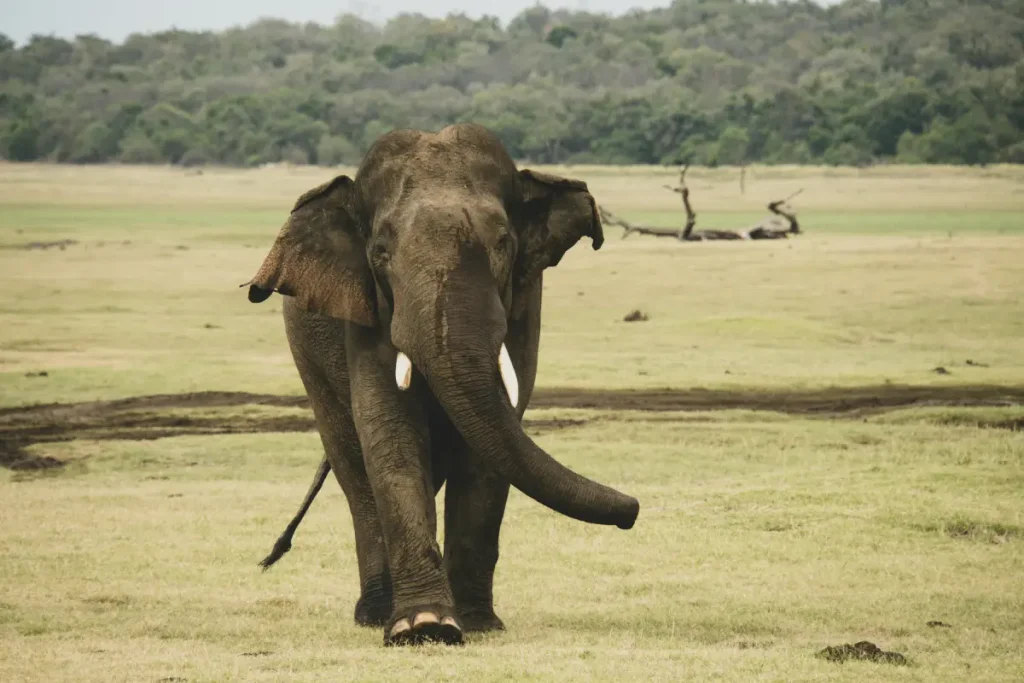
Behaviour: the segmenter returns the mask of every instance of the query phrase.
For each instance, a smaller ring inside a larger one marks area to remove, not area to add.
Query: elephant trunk
[[[614,525],[627,530],[634,525],[640,506],[636,499],[583,477],[562,465],[533,442],[524,432],[517,415],[503,391],[498,375],[497,353],[481,353],[472,358],[462,354],[442,359],[428,365],[425,374],[433,391],[470,447],[522,492],[557,512],[585,522]]]
[[[639,502],[632,497],[583,477],[559,463],[526,435],[511,402],[513,381],[509,374],[511,363],[504,349],[506,326],[504,311],[495,286],[487,286],[470,271],[461,270],[449,274],[434,305],[419,308],[432,311],[424,325],[417,325],[409,353],[452,422],[472,449],[515,487],[538,502],[562,514],[586,522],[631,529],[639,513]]]

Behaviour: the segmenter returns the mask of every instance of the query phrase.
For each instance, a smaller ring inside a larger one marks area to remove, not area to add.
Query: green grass
[[[576,418],[586,424],[541,433],[536,440],[573,469],[640,497],[641,517],[630,532],[578,524],[513,493],[503,532],[495,594],[507,632],[473,639],[462,649],[384,650],[380,633],[351,623],[357,585],[350,520],[342,494],[330,481],[297,534],[294,551],[268,574],[256,567],[300,502],[322,451],[316,433],[177,437],[151,441],[83,440],[31,446],[31,453],[64,459],[66,468],[37,474],[0,469],[0,681],[223,681],[402,680],[1016,681],[1024,678],[1024,582],[1024,433],[1024,407],[929,406],[815,417],[738,410],[679,413],[533,409],[528,418]],[[1024,386],[1023,180],[1019,170],[881,169],[864,170],[755,169],[743,198],[729,169],[690,171],[700,227],[739,227],[757,219],[766,200],[806,187],[796,203],[807,234],[779,243],[687,244],[610,233],[604,250],[575,249],[547,275],[539,386],[591,388],[815,389],[893,384]],[[196,177],[165,169],[75,168],[0,165],[0,246],[69,238],[80,241],[63,251],[0,248],[0,406],[220,390],[299,395],[302,390],[285,343],[278,298],[252,306],[238,286],[255,272],[295,196],[332,174],[325,170],[211,171]],[[658,188],[675,177],[670,170],[581,168],[600,202],[633,220],[672,225],[677,198]],[[833,665],[813,656],[825,647],[863,640],[907,655],[910,667],[860,662]],[[295,415],[296,409],[238,406],[207,411],[226,419]],[[650,314],[647,323],[621,322],[636,307]]]
[[[272,234],[279,227],[289,207],[279,210],[203,209],[111,207],[103,208],[76,206],[43,207],[14,205],[6,208],[0,222],[0,246],[12,246],[32,241],[53,241],[63,239],[85,239],[94,247],[105,241],[114,243],[139,240],[147,244],[164,246],[220,244],[241,245],[254,242],[254,237],[268,231]]]

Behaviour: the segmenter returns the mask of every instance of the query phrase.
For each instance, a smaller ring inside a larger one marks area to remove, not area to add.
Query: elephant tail
[[[287,553],[291,548],[291,541],[299,525],[324,483],[331,469],[329,461],[325,455],[319,466],[313,481],[298,511],[276,542],[270,554],[259,563],[263,571],[267,570]]]

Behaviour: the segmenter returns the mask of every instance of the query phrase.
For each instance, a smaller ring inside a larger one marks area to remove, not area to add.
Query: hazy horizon
[[[361,0],[224,0],[213,2],[209,0],[182,0],[164,5],[144,4],[136,0],[41,0],[31,3],[3,3],[0,7],[0,30],[21,46],[34,34],[51,35],[69,39],[81,34],[93,34],[118,43],[133,33],[151,33],[173,29],[200,31],[218,30],[247,25],[264,18],[284,19],[293,22],[313,22],[330,25],[341,14],[350,13],[379,24],[401,13],[418,13],[433,17],[462,12],[475,18],[487,14],[499,17],[504,24],[527,8],[540,4],[553,9],[569,9],[621,15],[633,8],[647,9],[670,6],[672,0],[632,0],[625,3],[618,0],[556,0],[538,3],[534,0],[515,0],[499,5],[504,9],[486,12],[478,11],[483,3],[466,0],[383,0],[376,2]]]

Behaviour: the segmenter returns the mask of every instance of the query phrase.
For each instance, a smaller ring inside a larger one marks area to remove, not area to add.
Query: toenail
[[[441,624],[447,626],[451,626],[457,629],[461,630],[453,617],[449,616],[442,619]]]
[[[392,638],[404,632],[409,630],[411,627],[409,623],[408,619],[403,618],[394,624],[391,630],[390,635]]]
[[[413,624],[414,627],[423,624],[431,624],[440,622],[436,614],[428,612],[416,614]]]

